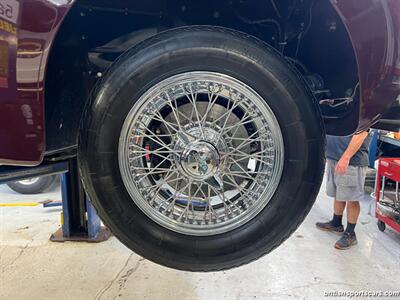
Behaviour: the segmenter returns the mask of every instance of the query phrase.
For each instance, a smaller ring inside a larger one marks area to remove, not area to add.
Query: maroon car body
[[[398,0],[201,0],[146,0],[0,0],[0,183],[69,170],[69,177],[63,182],[72,189],[71,211],[82,210],[87,194],[105,224],[128,247],[146,258],[169,267],[193,271],[215,271],[236,267],[255,260],[276,248],[296,230],[312,207],[321,186],[325,165],[325,134],[349,135],[373,126],[380,128],[399,128],[400,74],[400,4]],[[77,232],[85,222],[78,216]]]
[[[0,164],[15,165],[36,165],[41,162],[46,151],[45,121],[45,101],[53,101],[45,98],[46,78],[46,68],[56,36],[65,18],[74,4],[74,0],[57,0],[53,1],[39,0],[1,0],[0,29],[0,142]],[[368,0],[348,0],[344,1],[332,0],[332,4],[340,15],[349,33],[357,60],[361,91],[361,97],[358,114],[355,118],[358,130],[367,128],[377,121],[388,107],[398,97],[400,88],[400,3],[396,0],[382,0],[378,1]]]

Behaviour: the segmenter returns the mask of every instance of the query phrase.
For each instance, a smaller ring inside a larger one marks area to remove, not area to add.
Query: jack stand
[[[77,163],[77,158],[73,157],[68,160],[68,172],[62,174],[61,177],[62,201],[62,207],[63,211],[62,216],[62,227],[58,231],[51,235],[50,240],[54,242],[74,241],[85,242],[92,242],[94,243],[108,240],[111,235],[111,233],[108,228],[101,226],[101,221],[83,189],[80,179]]]

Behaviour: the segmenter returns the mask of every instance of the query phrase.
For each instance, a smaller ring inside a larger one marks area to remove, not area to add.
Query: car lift
[[[36,167],[0,167],[0,184],[32,178],[41,176],[61,174],[62,206],[62,226],[58,231],[51,235],[50,240],[56,242],[72,241],[99,242],[107,240],[111,236],[111,232],[106,228],[101,226],[101,222],[94,208],[90,202],[83,189],[79,175],[76,156],[72,156],[62,161],[47,161]]]

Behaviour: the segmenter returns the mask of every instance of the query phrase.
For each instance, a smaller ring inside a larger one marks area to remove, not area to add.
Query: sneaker
[[[335,247],[336,249],[343,250],[348,249],[352,246],[357,244],[357,240],[356,235],[354,232],[352,233],[345,232],[341,238],[336,242]]]
[[[344,232],[344,228],[343,225],[337,226],[337,227],[332,225],[331,221],[323,223],[322,222],[318,222],[316,223],[316,227],[321,230],[326,231],[338,233],[340,233]]]

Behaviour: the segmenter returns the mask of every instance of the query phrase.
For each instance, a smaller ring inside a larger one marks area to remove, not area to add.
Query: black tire
[[[161,33],[128,51],[116,62],[98,85],[86,109],[81,125],[78,156],[84,185],[102,219],[118,238],[133,251],[154,262],[173,268],[194,271],[213,271],[233,268],[255,260],[276,248],[296,230],[311,209],[320,188],[325,164],[325,132],[318,105],[297,72],[290,67],[282,56],[269,46],[248,35],[223,28],[197,26],[182,28]],[[223,234],[208,236],[190,236],[171,231],[159,225],[146,216],[131,199],[122,180],[118,162],[118,142],[122,126],[128,113],[135,102],[147,89],[164,79],[184,72],[205,70],[227,74],[249,85],[266,99],[277,118],[282,131],[285,149],[283,174],[278,187],[270,202],[255,218],[238,228]]]
[[[386,224],[380,220],[379,219],[377,223],[378,229],[382,232],[384,232],[386,228]]]
[[[34,179],[36,180],[31,182],[33,183],[17,181],[12,183],[9,183],[8,186],[13,190],[21,194],[38,194],[43,192],[50,188],[56,180],[57,176],[53,175],[55,176],[48,176],[36,178]]]

